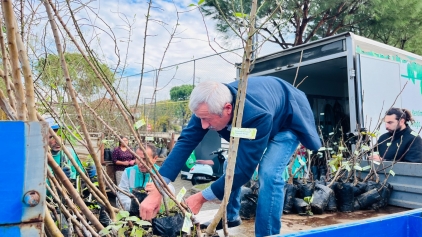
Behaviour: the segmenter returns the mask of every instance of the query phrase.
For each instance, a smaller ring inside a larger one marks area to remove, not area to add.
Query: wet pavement
[[[330,225],[339,224],[375,217],[401,212],[409,210],[404,208],[389,206],[386,208],[378,211],[370,210],[364,210],[347,213],[336,212],[334,213],[326,213],[321,215],[307,216],[300,216],[296,214],[284,214],[282,217],[282,223],[281,234],[286,234]],[[243,220],[241,225],[237,227],[229,229],[229,235],[239,237],[250,237],[254,236],[254,220]],[[203,207],[197,217],[201,223],[212,220],[219,207],[219,201],[214,202],[207,202]],[[188,191],[185,197],[188,197],[192,193],[188,190],[191,190],[192,186],[191,182],[187,180],[181,180],[180,177],[173,183],[177,194],[182,187],[185,187]],[[222,230],[218,231],[220,236],[224,236]]]

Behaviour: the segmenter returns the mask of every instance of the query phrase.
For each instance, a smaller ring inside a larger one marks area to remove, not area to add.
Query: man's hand
[[[132,166],[135,164],[135,160],[131,160],[130,162],[129,160],[129,165]]]
[[[202,206],[207,200],[203,197],[202,192],[199,192],[189,197],[186,201],[186,203],[191,210],[195,215],[198,214]]]
[[[148,193],[148,195],[140,205],[140,215],[143,221],[144,220],[150,220],[156,216],[160,209],[161,202],[162,198],[162,196],[153,183],[148,183],[145,188],[145,191],[149,192]]]
[[[382,159],[378,154],[374,154],[374,155],[368,157],[369,160],[378,161],[382,161]]]

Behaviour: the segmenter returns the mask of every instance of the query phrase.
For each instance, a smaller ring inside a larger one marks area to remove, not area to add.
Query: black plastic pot
[[[315,188],[315,182],[308,182],[305,184],[300,181],[298,181],[297,184],[298,191],[297,193],[297,197],[303,199],[303,198],[312,196],[313,193]]]
[[[310,205],[304,201],[305,200],[299,198],[295,198],[294,201],[294,207],[296,211],[299,215],[306,215],[308,214],[308,210],[310,210]]]
[[[354,211],[354,194],[353,185],[352,183],[348,183],[338,182],[338,183],[335,189],[335,193],[337,201],[337,205],[340,211],[343,212],[350,212]]]
[[[381,200],[381,197],[376,189],[372,189],[358,196],[355,201],[355,206],[354,204],[355,209],[365,209],[375,203]]]
[[[104,148],[104,161],[112,161],[112,153],[110,149],[111,148]]]
[[[184,223],[184,219],[183,214],[179,213],[175,215],[167,217],[155,218],[152,221],[153,234],[156,235],[163,237],[174,237],[179,236]]]
[[[292,184],[285,184],[284,190],[285,192],[285,198],[284,202],[283,213],[284,213],[288,214],[293,212],[294,203],[295,201],[294,199],[296,195],[297,189],[296,185]]]
[[[241,202],[240,211],[239,209],[239,214],[242,219],[246,219],[248,220],[254,218],[256,214],[256,210],[258,198],[258,195],[256,194],[251,193],[249,194],[245,194],[242,199]]]
[[[132,190],[132,193],[138,200],[140,204],[147,196],[147,194],[144,190],[144,188],[137,188]],[[132,198],[129,212],[131,216],[139,216],[139,207],[138,203],[134,200]]]
[[[333,191],[329,188],[326,186],[318,184],[316,184],[315,187],[315,191],[314,191],[312,200],[311,204],[312,212],[315,214],[322,214],[326,208],[327,205],[329,201],[330,196]]]
[[[354,192],[354,196],[356,197],[370,190],[367,190],[367,183],[363,182],[358,182],[353,188]]]

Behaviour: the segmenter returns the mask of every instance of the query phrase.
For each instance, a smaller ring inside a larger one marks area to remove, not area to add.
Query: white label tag
[[[413,132],[412,130],[411,135],[416,136],[418,136],[418,133],[414,131]]]
[[[257,129],[255,128],[242,128],[232,127],[232,129],[230,135],[233,137],[244,138],[251,139],[255,139],[257,131]]]
[[[179,203],[180,202],[186,193],[186,191],[185,187],[182,187],[182,188],[177,195],[176,199]]]
[[[187,212],[186,212],[183,225],[182,230],[183,232],[190,233],[190,227],[194,226],[193,225],[190,218],[191,216],[191,214]]]

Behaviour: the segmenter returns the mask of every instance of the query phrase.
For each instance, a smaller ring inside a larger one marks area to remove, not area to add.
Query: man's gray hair
[[[208,105],[209,113],[213,114],[217,114],[221,116],[224,107],[226,103],[232,103],[233,97],[228,87],[221,83],[213,81],[205,81],[197,85],[193,90],[190,96],[189,106],[190,110],[194,113],[200,105],[204,103]]]

